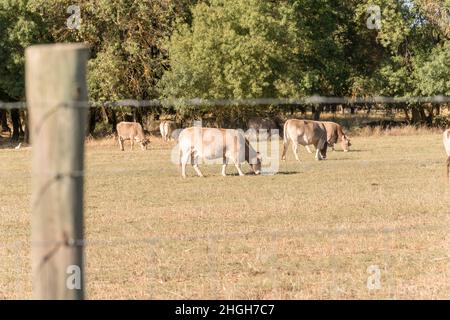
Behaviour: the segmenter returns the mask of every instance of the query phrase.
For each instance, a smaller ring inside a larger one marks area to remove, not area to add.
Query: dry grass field
[[[272,176],[220,177],[220,165],[202,166],[205,178],[195,178],[193,168],[188,168],[189,179],[181,180],[177,166],[169,162],[169,155],[174,143],[166,144],[153,137],[150,149],[121,152],[112,140],[87,142],[85,192],[85,214],[87,293],[89,299],[190,299],[301,299],[305,298],[332,299],[401,299],[412,298],[448,299],[450,292],[449,256],[450,244],[450,186],[444,182],[444,165],[445,157],[440,134],[423,132],[409,132],[404,135],[367,134],[352,138],[353,149],[350,153],[330,152],[326,161],[318,162],[301,147],[301,163],[295,162],[290,149],[287,162],[281,162],[279,173]],[[17,150],[7,148],[0,151],[0,299],[31,298],[30,253],[30,147]],[[372,281],[370,267],[380,271],[379,286]],[[376,286],[368,288],[368,280]],[[229,172],[236,172],[230,165]]]

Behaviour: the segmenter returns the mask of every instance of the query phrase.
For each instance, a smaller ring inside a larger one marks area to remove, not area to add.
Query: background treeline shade
[[[81,8],[81,29],[70,30],[65,24],[69,15],[66,10],[74,1],[66,0],[0,0],[0,101],[24,101],[24,49],[31,44],[42,43],[84,41],[92,46],[88,83],[92,100],[101,102],[123,99],[184,98],[294,98],[315,94],[331,96],[429,96],[439,94],[450,95],[450,0],[274,0],[270,1],[248,0],[172,0],[150,1],[128,0],[92,0],[76,1]],[[208,115],[217,118],[219,125],[224,118],[245,118],[255,113],[254,107],[239,106],[222,108],[205,106],[201,108],[180,104],[159,108],[133,111],[134,120],[141,121],[146,114],[176,113],[182,119]],[[438,111],[429,105],[403,105],[405,114],[411,122],[431,122]],[[104,118],[114,122],[130,110],[123,108],[119,110],[91,110],[90,125],[91,129]],[[381,31],[367,28],[367,9],[369,5],[380,5],[382,20]],[[21,114],[16,111],[11,111],[13,125]],[[266,106],[266,110],[274,111],[274,106]],[[2,119],[6,117],[2,110]]]

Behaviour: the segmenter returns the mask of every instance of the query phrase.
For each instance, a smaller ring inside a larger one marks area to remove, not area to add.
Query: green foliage
[[[416,69],[415,67],[414,79],[416,80],[415,94],[427,96],[441,94],[450,95],[450,41],[433,48],[428,56],[418,56],[415,60]]]
[[[107,100],[132,98],[139,99],[147,99],[156,97],[155,84],[161,77],[168,63],[167,56],[161,49],[161,41],[171,33],[171,25],[176,16],[177,1],[149,1],[127,0],[110,1],[106,0],[86,0],[79,2],[82,20],[80,30],[70,30],[65,26],[68,15],[65,9],[74,2],[67,0],[56,1],[36,0],[36,5],[39,9],[46,23],[51,26],[50,30],[55,41],[83,41],[89,43],[92,48],[92,59],[89,65],[89,77],[88,81],[91,98],[95,100]]]
[[[265,2],[254,0],[238,0],[234,1],[214,0],[207,4],[202,2],[192,9],[192,24],[180,23],[168,43],[171,65],[171,69],[165,73],[159,85],[163,96],[174,98],[212,98],[221,99],[234,98],[297,97],[313,94],[324,94],[337,95],[346,93],[349,65],[345,59],[346,42],[345,31],[337,22],[345,19],[338,9],[344,8],[335,1],[323,0],[319,1],[305,0]],[[189,113],[193,110],[182,104],[176,107],[180,112]],[[214,109],[215,114],[221,110]]]
[[[41,17],[32,9],[28,0],[0,0],[0,97],[5,100],[17,101],[25,99],[24,84],[24,56],[25,48],[33,44],[45,42],[49,41],[45,26],[42,22]]]

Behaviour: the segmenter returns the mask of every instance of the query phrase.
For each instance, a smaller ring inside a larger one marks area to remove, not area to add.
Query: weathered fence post
[[[33,292],[33,299],[84,299],[83,240],[83,192],[84,142],[87,111],[86,65],[89,54],[88,46],[80,44],[34,45],[26,49],[26,90],[27,102],[30,114],[32,153],[32,221],[31,244]]]

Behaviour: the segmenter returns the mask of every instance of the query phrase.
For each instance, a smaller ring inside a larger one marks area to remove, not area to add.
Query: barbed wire
[[[97,101],[74,101],[70,103],[71,106],[80,108],[111,107],[132,107],[136,108],[159,107],[181,105],[196,107],[201,107],[205,106],[214,107],[247,106],[287,105],[318,105],[323,104],[330,105],[391,104],[413,104],[422,103],[443,104],[450,103],[450,96],[443,95],[427,96],[414,96],[392,97],[379,96],[367,97],[331,97],[314,95],[312,96],[297,98],[268,98],[246,99],[204,99],[200,98],[186,99],[182,98],[178,99],[158,99],[146,100],[126,99],[114,101],[107,101],[103,102]],[[0,109],[10,110],[13,109],[27,109],[27,102],[0,102]],[[48,103],[53,104],[50,100]]]

